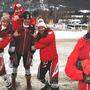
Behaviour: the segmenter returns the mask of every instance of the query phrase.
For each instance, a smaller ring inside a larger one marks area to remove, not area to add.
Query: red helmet
[[[23,6],[19,3],[15,3],[13,6],[14,10],[19,9]]]

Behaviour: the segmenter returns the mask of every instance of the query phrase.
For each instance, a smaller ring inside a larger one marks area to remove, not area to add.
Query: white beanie
[[[37,23],[43,22],[45,21],[41,18],[39,19],[38,19]]]
[[[46,24],[43,22],[41,22],[37,24],[37,28],[38,27],[42,26],[46,28]]]
[[[43,19],[39,19],[36,26],[38,27],[42,26],[46,28],[46,25]]]

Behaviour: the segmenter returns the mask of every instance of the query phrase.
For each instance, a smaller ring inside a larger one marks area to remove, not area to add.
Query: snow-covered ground
[[[85,30],[81,30],[83,31],[54,31],[56,36],[56,39],[77,39],[81,37],[87,33],[87,31]]]
[[[59,82],[60,90],[72,90],[72,86],[74,89],[74,90],[78,90],[74,88],[77,88],[77,83],[73,81],[73,84],[72,82],[65,74],[64,70],[66,65],[67,59],[69,55],[73,49],[76,43],[76,40],[69,40],[61,41],[63,40],[58,40],[56,43],[58,55],[59,55]],[[31,81],[32,81],[33,88],[36,88],[34,89],[32,90],[40,90],[40,88],[42,85],[36,78],[37,73],[38,69],[39,61],[40,63],[39,55],[39,51],[37,51],[34,56],[33,65],[31,68],[31,72],[32,76],[33,76]],[[25,74],[24,72],[23,63],[22,65],[22,61],[21,59],[20,65],[18,69],[18,74],[17,81],[21,82],[20,83],[20,86],[18,87],[19,89],[17,90],[25,90],[25,86],[26,86],[24,74]],[[9,66],[9,62],[8,57],[9,57],[7,52],[6,52],[8,48],[9,47],[5,48],[5,55],[4,53],[5,63],[8,75],[9,73],[10,75],[12,70]],[[1,82],[0,83],[0,88],[5,88],[4,84],[2,83],[3,81]],[[0,89],[1,90],[7,90],[5,89]],[[1,78],[0,80],[1,81]]]

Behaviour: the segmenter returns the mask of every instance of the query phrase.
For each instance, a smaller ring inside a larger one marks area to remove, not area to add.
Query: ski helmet
[[[14,9],[14,10],[19,9],[23,6],[19,3],[16,3],[13,5]]]

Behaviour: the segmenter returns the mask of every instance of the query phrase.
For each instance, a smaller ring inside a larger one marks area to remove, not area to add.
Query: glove
[[[5,49],[0,48],[0,52],[1,54],[4,50]]]
[[[20,36],[19,32],[16,30],[13,34],[14,37],[16,37]]]
[[[13,46],[11,47],[10,47],[8,51],[10,55],[14,54],[15,52],[15,47]]]
[[[90,75],[90,59],[86,59],[81,62],[82,66],[82,67],[84,74],[89,75]]]
[[[14,15],[13,20],[16,21],[20,18],[19,17],[18,15]]]
[[[34,54],[36,50],[34,46],[31,46],[31,50],[32,56]]]
[[[34,54],[36,50],[31,50],[32,56]]]
[[[88,75],[84,74],[83,78],[84,76],[84,82],[90,84],[90,75]]]
[[[90,59],[86,59],[81,62],[83,71],[84,75],[83,73],[84,81],[85,82],[90,84]]]
[[[37,49],[33,46],[31,46],[31,50],[33,51]]]

